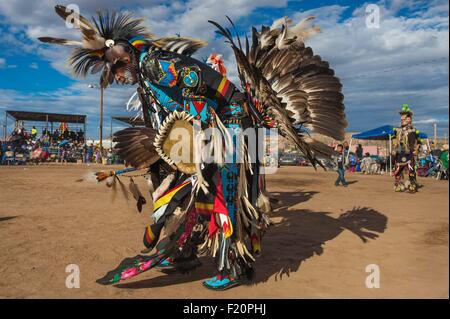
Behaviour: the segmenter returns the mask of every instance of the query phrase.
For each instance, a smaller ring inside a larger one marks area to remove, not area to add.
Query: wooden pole
[[[102,155],[103,153],[103,146],[102,142],[103,136],[102,131],[103,133],[102,127],[103,129],[103,88],[101,85],[100,90],[100,118],[99,127],[99,131],[100,149]]]
[[[391,175],[392,173],[392,137],[389,133],[389,169]]]
[[[4,131],[4,139],[6,142],[7,128],[7,123],[8,115],[6,111],[5,112],[5,116]]]
[[[346,158],[346,162],[348,163],[349,157],[350,152],[353,140],[353,138],[350,139],[349,147]]]
[[[437,146],[437,123],[435,123],[433,124],[434,128],[434,147],[436,150]]]
[[[86,123],[87,117],[85,117],[83,125],[84,143],[85,147],[87,144],[87,136],[86,127]]]

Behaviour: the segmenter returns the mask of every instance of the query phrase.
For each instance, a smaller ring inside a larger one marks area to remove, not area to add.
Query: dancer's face
[[[412,117],[410,116],[408,116],[406,120],[408,125],[412,124]]]
[[[137,71],[133,65],[131,57],[123,45],[116,45],[109,49],[106,53],[106,58],[112,65],[111,69],[114,75],[116,82],[122,84],[122,85],[127,84],[131,85],[137,83]]]
[[[127,64],[121,64],[118,66],[114,66],[113,71],[114,77],[117,83],[119,83],[123,85],[128,84],[132,85],[136,83],[137,82],[137,78],[136,73],[134,70],[134,68],[131,63]]]
[[[412,118],[409,116],[405,114],[401,115],[401,126],[406,126],[412,123]]]

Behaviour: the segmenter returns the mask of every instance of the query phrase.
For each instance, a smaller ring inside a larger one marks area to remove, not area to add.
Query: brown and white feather
[[[148,167],[160,159],[159,155],[157,153],[153,144],[157,132],[153,129],[149,128],[128,128],[123,130],[119,131],[114,134],[114,141],[117,142],[114,148],[120,158],[124,159],[125,164],[137,168],[141,168]]]

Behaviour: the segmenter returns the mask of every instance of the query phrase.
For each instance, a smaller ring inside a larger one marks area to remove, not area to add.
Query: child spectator
[[[339,186],[340,182],[345,187],[349,186],[348,185],[348,184],[345,180],[345,170],[346,162],[345,164],[346,159],[344,155],[344,148],[342,144],[338,144],[340,145],[337,145],[337,150],[336,150],[338,154],[334,157],[337,168],[338,177],[335,183],[335,186]]]

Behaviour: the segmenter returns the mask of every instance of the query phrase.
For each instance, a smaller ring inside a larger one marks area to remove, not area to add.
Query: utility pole
[[[95,84],[89,84],[88,87],[91,88],[96,88],[100,89],[100,100],[99,104],[100,108],[99,117],[100,117],[99,122],[99,145],[102,156],[103,154],[103,109],[103,92],[104,88]]]
[[[104,87],[100,86],[100,121],[99,125],[100,133],[99,131],[100,145],[100,151],[103,157],[103,146],[102,142],[103,138],[103,88]]]
[[[434,128],[434,147],[436,150],[437,146],[437,124],[436,122],[433,124]]]
[[[6,110],[5,113],[5,119],[3,127],[4,128],[3,135],[4,140],[6,141],[7,129],[7,115],[8,117]]]
[[[113,128],[113,118],[111,115],[110,126],[110,139],[111,143],[110,148],[112,148],[113,136],[113,132],[112,134]]]

